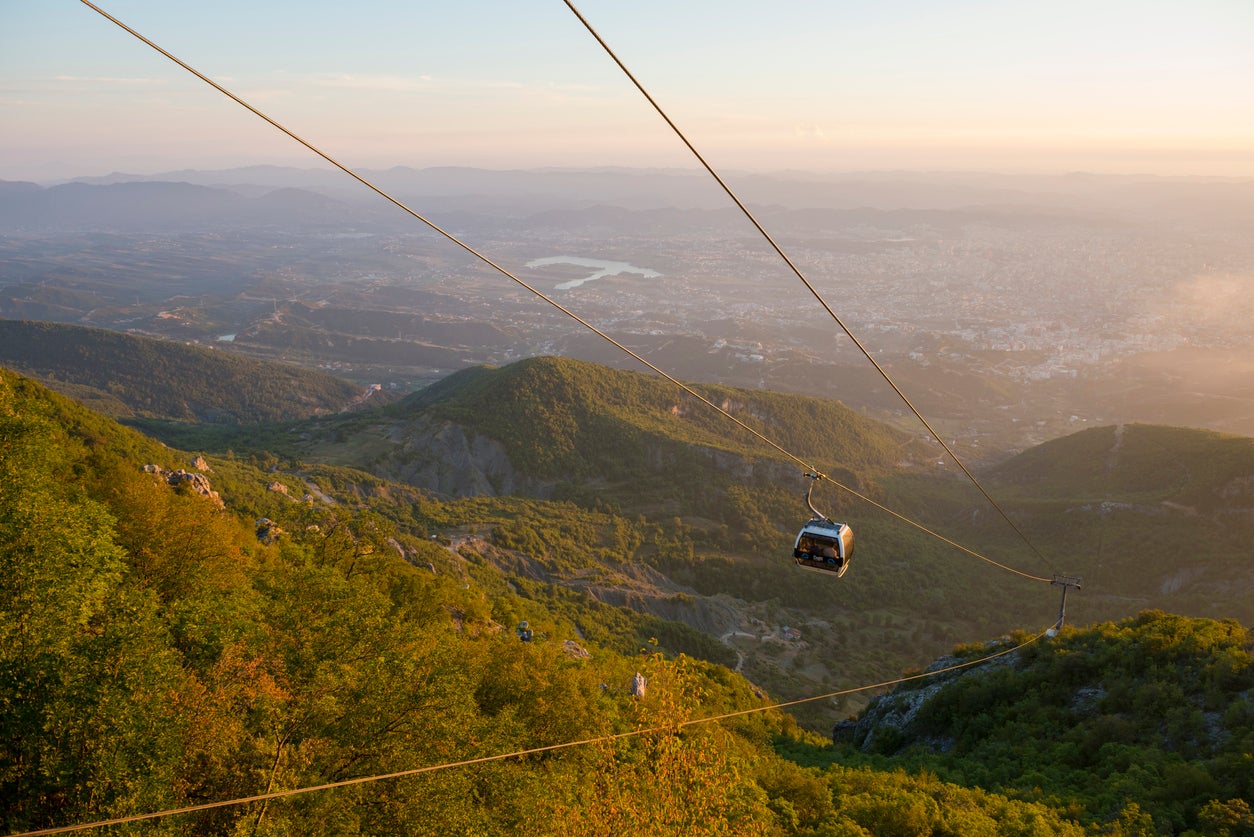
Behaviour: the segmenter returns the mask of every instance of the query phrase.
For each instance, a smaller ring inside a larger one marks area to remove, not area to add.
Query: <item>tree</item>
[[[126,554],[114,541],[113,519],[103,507],[60,478],[72,448],[53,425],[17,398],[6,380],[0,377],[0,719],[0,800],[3,825],[12,828],[43,826],[168,803],[174,798],[173,770],[180,726],[174,697],[185,682],[148,592],[126,585]]]

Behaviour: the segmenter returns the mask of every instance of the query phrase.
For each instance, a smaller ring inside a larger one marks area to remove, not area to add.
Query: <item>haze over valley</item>
[[[921,409],[975,455],[1022,448],[1089,425],[1137,420],[1254,433],[1254,238],[1254,185],[1244,181],[1076,175],[1053,177],[895,173],[839,176],[744,175],[739,185],[762,221],[872,354],[889,368]],[[0,195],[4,266],[0,279],[0,316],[85,324],[205,345],[321,369],[358,382],[406,392],[470,364],[498,364],[537,354],[567,355],[629,368],[639,365],[570,319],[392,207],[313,170],[259,169],[133,177],[119,175],[51,186],[6,183]],[[832,397],[892,421],[903,407],[784,263],[697,172],[640,170],[475,171],[399,169],[375,174],[380,183],[505,268],[679,377]],[[618,264],[618,272],[596,274],[603,261]]]

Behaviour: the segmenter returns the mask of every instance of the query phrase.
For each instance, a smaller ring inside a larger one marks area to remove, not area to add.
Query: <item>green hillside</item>
[[[431,540],[427,524],[455,512],[408,489],[339,468],[291,472],[272,462],[214,458],[207,471],[226,508],[191,490],[173,489],[142,466],[174,468],[187,459],[8,372],[0,372],[0,703],[0,827],[7,833],[135,814],[592,739],[597,743],[248,805],[217,808],[128,827],[143,834],[519,834],[606,834],[626,828],[649,834],[882,834],[898,806],[933,808],[944,801],[946,822],[976,822],[988,832],[1031,824],[1037,834],[1081,834],[1065,813],[1046,805],[888,772],[803,769],[775,753],[771,742],[812,742],[786,715],[768,710],[690,726],[690,720],[763,708],[763,696],[727,668],[666,652],[664,636],[630,647],[622,640],[641,623],[634,612],[559,595],[522,595],[490,564]],[[491,513],[516,521],[508,537],[526,547],[543,521],[503,507]],[[600,533],[608,553],[635,537],[626,523]],[[534,642],[519,643],[510,627],[521,613],[537,628]],[[636,671],[648,680],[643,696],[628,690]],[[589,544],[575,517],[568,537]]]
[[[1254,636],[1237,622],[1194,619],[1148,611],[1136,618],[1064,632],[1055,639],[1044,639],[997,663],[914,682],[874,702],[858,722],[841,728],[834,757],[845,762],[931,771],[942,780],[981,787],[1021,799],[1044,801],[1078,813],[1083,822],[1124,822],[1127,833],[1250,834],[1254,827],[1249,801],[1254,797]],[[962,653],[984,655],[988,650],[976,645]]]
[[[470,426],[503,442],[517,466],[543,477],[602,475],[622,470],[650,454],[647,439],[668,438],[692,446],[734,453],[752,459],[780,456],[724,417],[656,375],[621,371],[566,358],[542,357],[521,361],[499,369],[479,368],[460,372],[410,397],[401,408],[423,410]],[[883,471],[899,460],[907,437],[864,418],[835,401],[709,385],[695,387],[703,396],[803,458],[827,467],[861,471]]]
[[[994,471],[993,478],[1022,496],[1040,499],[1150,504],[1172,503],[1200,514],[1246,510],[1254,506],[1254,438],[1201,430],[1136,424],[1095,428],[1042,444],[1003,463]]]
[[[46,322],[0,320],[0,364],[37,378],[53,388],[116,418],[144,417],[207,423],[250,423],[293,419],[343,410],[364,396],[361,387],[325,374],[188,345],[139,337],[109,330]]]
[[[286,790],[591,739],[595,743],[132,825],[143,834],[608,834],[626,830],[657,835],[1244,834],[1251,831],[1254,644],[1241,624],[1147,613],[1133,620],[1064,632],[968,670],[919,681],[877,701],[836,746],[805,732],[730,666],[735,651],[683,623],[596,599],[597,589],[647,596],[666,586],[658,568],[700,567],[703,538],[686,526],[551,500],[488,497],[444,499],[349,468],[286,462],[267,455],[211,457],[201,465],[225,504],[158,479],[143,466],[185,467],[191,455],[162,446],[9,372],[0,372],[0,827],[10,833]],[[880,608],[842,655],[913,656],[936,638],[916,640]],[[1004,642],[965,645],[933,668],[1003,650]],[[512,627],[525,618],[536,632],[532,643],[518,642]],[[701,609],[691,595],[673,590],[670,607]],[[744,571],[714,562],[708,569],[727,582]],[[648,680],[644,696],[633,697],[629,685],[637,671]],[[890,571],[880,559],[867,562],[866,576]]]
[[[839,582],[798,571],[790,563],[790,546],[806,511],[800,470],[664,380],[568,360],[538,358],[497,369],[480,367],[461,371],[389,408],[304,422],[206,432],[188,424],[160,436],[177,447],[256,453],[285,467],[334,466],[368,470],[378,478],[431,490],[431,528],[441,534],[474,533],[466,548],[525,587],[542,567],[546,584],[680,622],[721,640],[749,678],[785,698],[796,698],[843,683],[883,679],[970,637],[1044,628],[1057,617],[1059,590],[986,564],[826,484],[816,488],[816,505],[852,525],[858,537],[852,571]],[[1084,590],[1068,601],[1074,624],[1129,617],[1146,608],[1254,622],[1254,570],[1247,545],[1254,537],[1254,506],[1247,496],[1250,440],[1198,431],[1143,427],[1087,431],[1024,453],[983,477],[1041,554],[1031,551],[968,482],[929,466],[902,435],[852,413],[838,403],[755,391],[701,387],[717,403],[870,496],[1000,563],[1048,579],[1055,571],[1084,577]],[[863,696],[797,710],[805,725],[817,729],[863,705]],[[583,548],[576,532],[604,532],[631,529],[613,550]],[[517,537],[519,520],[526,520],[532,536]],[[801,640],[782,642],[785,627]],[[726,661],[709,648],[705,658]]]
[[[433,490],[450,522],[440,533],[476,523],[485,541],[543,559],[551,583],[650,614],[683,621],[732,647],[748,677],[783,697],[799,697],[849,679],[882,679],[963,639],[1022,627],[1047,625],[1056,610],[1055,592],[986,572],[986,568],[825,484],[816,490],[815,502],[829,514],[848,516],[858,533],[857,571],[839,583],[796,570],[791,561],[792,538],[808,515],[800,467],[751,439],[730,434],[726,419],[654,376],[617,371],[574,361],[538,357],[499,369],[478,368],[462,371],[392,407],[353,415],[206,434],[189,427],[152,429],[171,445],[223,451],[265,451],[275,462],[321,464],[365,469],[380,477]],[[831,402],[755,391],[700,387],[716,402],[869,495],[912,448],[902,435]],[[537,523],[526,545],[512,537],[512,508],[525,506],[528,518],[561,521],[574,515],[622,518],[647,531],[645,542],[666,541],[668,548],[635,546],[614,556],[613,583],[591,583],[580,541],[562,534],[563,524]],[[862,703],[856,695],[843,703],[802,708],[808,726],[823,727]],[[957,607],[976,583],[990,594],[987,608]],[[519,563],[494,552],[484,558],[515,574]],[[782,642],[785,626],[805,637],[798,643]],[[471,500],[505,495],[515,498],[508,503]],[[679,596],[687,596],[692,606],[678,607]]]
[[[1188,614],[1254,620],[1254,565],[1249,544],[1254,536],[1254,439],[1199,430],[1141,425],[1094,428],[1029,450],[1001,465],[991,476],[991,484],[1012,503],[1036,540],[1057,545],[1071,572],[1082,575],[1087,583],[1076,613],[1084,620],[1111,618],[1116,614],[1101,604],[1164,608]]]
[[[573,500],[584,505],[609,504],[626,512],[662,516],[682,516],[699,529],[731,524],[763,547],[793,527],[793,518],[809,516],[798,496],[804,490],[801,466],[768,447],[708,407],[657,376],[620,371],[568,359],[534,358],[497,369],[480,367],[463,370],[389,408],[348,416],[328,417],[303,424],[207,433],[190,428],[145,427],[171,444],[222,450],[265,450],[284,458],[364,468],[384,477],[456,496],[515,494]],[[699,385],[705,397],[834,477],[874,495],[877,478],[911,455],[913,445],[907,436],[864,418],[836,402],[750,390]],[[835,514],[849,499],[822,489]]]

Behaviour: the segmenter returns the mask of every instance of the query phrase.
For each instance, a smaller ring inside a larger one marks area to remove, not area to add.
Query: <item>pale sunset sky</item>
[[[904,169],[1056,172],[1079,171],[1254,177],[1254,0],[642,0],[580,0],[578,7],[715,167],[757,171]],[[316,0],[100,0],[101,7],[354,168],[461,165],[497,168],[552,166],[692,166],[693,160],[561,0],[355,0],[351,3]],[[269,165],[322,166],[311,154],[75,0],[0,0],[0,179],[49,181],[74,176]]]

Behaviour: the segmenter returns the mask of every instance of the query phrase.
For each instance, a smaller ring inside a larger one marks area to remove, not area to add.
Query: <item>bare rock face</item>
[[[632,679],[630,690],[631,695],[638,698],[644,697],[647,691],[647,680],[640,672],[636,672]]]
[[[455,497],[476,496],[499,496],[522,493],[543,497],[549,494],[547,487],[521,477],[515,470],[502,444],[487,436],[467,433],[465,429],[451,422],[433,420],[422,417],[393,430],[392,439],[401,446],[383,466],[380,476]]]
[[[268,545],[273,544],[285,532],[273,520],[264,517],[257,520],[255,526],[255,533],[258,540],[262,543]]]
[[[191,466],[198,471],[205,473],[213,473],[212,469],[201,455],[196,455],[190,462]]]
[[[210,482],[202,473],[192,473],[182,469],[170,471],[154,464],[145,464],[142,469],[147,473],[152,474],[173,488],[178,488],[182,487],[206,498],[218,508],[226,508],[219,493],[212,489]]]
[[[936,753],[948,752],[957,744],[953,739],[926,734],[917,730],[914,722],[921,709],[947,684],[961,678],[981,678],[1000,668],[1018,665],[1018,655],[1007,655],[990,659],[975,666],[958,668],[965,661],[955,656],[945,656],[934,661],[923,673],[937,673],[925,680],[904,684],[888,694],[875,696],[856,722],[841,721],[833,730],[833,741],[853,744],[865,752],[894,752],[901,741],[924,746]],[[985,643],[988,650],[996,650],[1000,641]],[[888,741],[887,748],[879,739]]]
[[[572,640],[567,639],[563,643],[563,652],[571,659],[581,660],[591,658],[591,654],[584,648]]]

